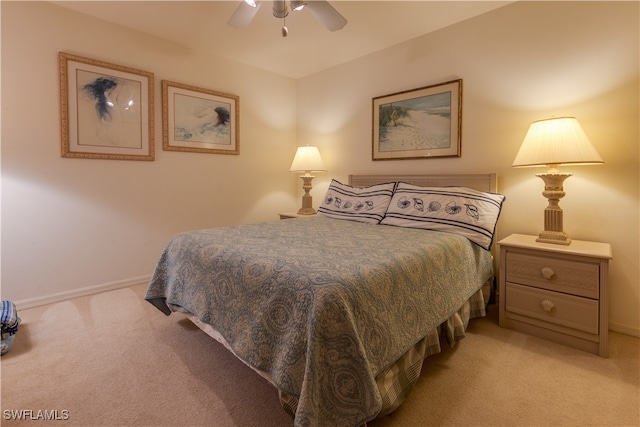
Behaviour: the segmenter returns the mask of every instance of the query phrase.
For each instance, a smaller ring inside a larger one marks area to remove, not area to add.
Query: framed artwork
[[[153,73],[61,52],[59,52],[61,124],[62,157],[79,158],[154,161],[154,113],[153,108],[154,86],[154,77]]]
[[[206,153],[239,155],[239,97],[237,96],[169,81],[162,80],[163,109],[163,149],[170,151],[180,151]]]
[[[445,157],[460,157],[461,153],[462,89],[462,79],[373,98],[372,160],[388,160]]]

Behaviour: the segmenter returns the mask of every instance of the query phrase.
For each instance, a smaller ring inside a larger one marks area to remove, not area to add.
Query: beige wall
[[[639,211],[639,139],[638,2],[518,3],[298,81],[217,59],[47,4],[2,2],[2,297],[22,301],[69,295],[95,286],[117,286],[142,280],[150,274],[159,253],[169,237],[182,230],[272,219],[279,211],[295,209],[300,199],[299,180],[287,172],[296,144],[317,143],[330,172],[316,177],[313,193],[317,204],[332,177],[344,181],[349,173],[449,173],[498,172],[500,191],[507,195],[498,238],[514,233],[538,233],[545,203],[537,169],[514,169],[510,167],[530,122],[553,115],[576,115],[606,163],[602,166],[566,168],[575,175],[566,181],[565,229],[573,238],[612,242],[615,257],[611,264],[611,327],[637,336],[640,332]],[[95,161],[59,158],[57,55],[59,50],[155,72],[156,82],[156,162]],[[463,78],[462,158],[371,162],[371,97],[455,79]],[[241,155],[237,157],[161,151],[160,82],[163,78],[240,95]]]
[[[276,219],[278,211],[293,210],[297,205],[298,178],[287,172],[295,152],[296,82],[288,78],[214,58],[156,38],[139,34],[47,3],[2,1],[2,297],[19,301],[65,296],[88,287],[115,287],[148,280],[163,247],[174,234],[191,229]],[[154,162],[72,159],[60,157],[58,58],[59,50],[155,73],[155,136],[156,158]],[[161,84],[164,79],[234,94],[240,96],[240,156],[168,152],[162,151],[161,104]]]
[[[298,138],[300,142],[318,144],[330,173],[316,179],[315,197],[321,197],[331,177],[346,181],[348,173],[459,173],[498,172],[500,190],[507,198],[499,225],[499,239],[513,233],[537,234],[542,230],[544,209],[547,203],[541,194],[544,182],[533,175],[545,169],[528,168],[516,169],[510,167],[531,121],[554,116],[571,115],[577,117],[606,163],[601,166],[565,167],[574,175],[565,182],[566,196],[561,203],[565,213],[565,230],[575,239],[611,242],[615,259],[610,264],[610,324],[613,329],[638,335],[640,331],[639,238],[639,135],[639,11],[637,2],[614,3],[610,2],[520,2],[300,80],[298,84]],[[371,162],[371,98],[382,95],[463,78],[462,158]]]

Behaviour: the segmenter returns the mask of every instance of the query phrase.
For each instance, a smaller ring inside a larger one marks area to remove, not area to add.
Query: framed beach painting
[[[62,157],[79,158],[154,161],[154,113],[153,109],[154,83],[153,73],[66,53],[59,52],[59,61]]]
[[[439,84],[373,98],[372,160],[389,160],[446,157],[460,157],[461,153],[462,89],[462,80],[458,79]]]
[[[180,151],[204,153],[239,155],[239,97],[237,96],[170,81],[162,81],[163,111],[163,149],[169,151]]]

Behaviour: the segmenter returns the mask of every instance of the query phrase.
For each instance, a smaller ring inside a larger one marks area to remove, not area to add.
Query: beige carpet
[[[144,286],[138,286],[21,311],[22,324],[11,351],[1,358],[2,426],[201,426],[224,427],[292,427],[292,421],[280,407],[275,389],[179,314],[167,317],[143,300]],[[392,415],[370,423],[370,427],[463,426],[639,426],[640,420],[639,339],[610,332],[610,355],[607,359],[499,328],[494,307],[488,317],[472,321],[467,337],[457,347],[427,359],[421,379],[407,402]],[[61,418],[53,421],[38,419],[47,416]],[[14,419],[19,415],[33,419],[19,421]]]

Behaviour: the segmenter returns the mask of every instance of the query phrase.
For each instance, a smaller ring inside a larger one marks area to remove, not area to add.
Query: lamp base
[[[560,199],[565,196],[563,185],[564,180],[572,175],[569,173],[560,173],[550,171],[550,173],[536,174],[544,181],[545,185],[543,196],[548,199],[548,205],[545,209],[544,214],[544,230],[535,241],[539,242],[564,245],[571,245],[571,238],[563,230],[563,212],[559,204]]]
[[[565,232],[561,231],[559,232],[549,231],[545,231],[541,232],[536,240],[537,242],[557,244],[566,245],[570,245],[572,240]]]
[[[297,213],[300,215],[312,215],[316,214],[316,210],[312,208],[306,208],[302,207],[304,208],[299,209]]]
[[[316,213],[316,211],[312,206],[312,196],[310,195],[310,191],[312,188],[312,181],[314,177],[307,172],[306,174],[301,176],[301,178],[303,181],[303,189],[305,192],[302,198],[302,207],[298,210],[298,214],[303,215],[312,215]]]

